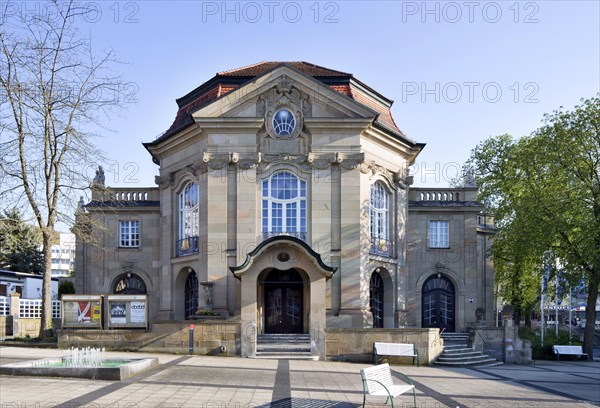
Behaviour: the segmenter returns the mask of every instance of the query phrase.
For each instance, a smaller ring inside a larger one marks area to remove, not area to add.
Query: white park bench
[[[560,356],[563,355],[575,355],[580,357],[583,356],[587,356],[588,354],[583,352],[582,347],[583,346],[563,345],[554,345],[553,347],[553,351],[557,356],[557,360],[560,360]]]
[[[387,397],[385,404],[391,399],[391,407],[394,408],[394,397],[412,390],[414,407],[417,407],[416,400],[415,386],[410,378],[402,373],[397,373],[404,378],[407,384],[394,384],[393,381],[389,364],[378,365],[360,370],[363,386],[363,408],[365,406],[367,394],[374,396],[383,396]]]
[[[413,366],[416,358],[417,363],[417,367],[419,367],[419,354],[417,349],[414,344],[393,343],[375,342],[373,344],[373,364],[378,364],[379,356],[400,356],[413,357]]]

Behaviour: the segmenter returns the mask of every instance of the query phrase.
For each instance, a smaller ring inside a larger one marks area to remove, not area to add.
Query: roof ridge
[[[234,68],[232,69],[219,72],[216,73],[216,75],[224,75],[232,72],[257,66],[263,64],[271,62],[269,61],[264,61],[264,60],[255,63],[240,67]]]
[[[341,74],[351,76],[353,77],[353,74],[351,73],[346,72],[337,70],[338,69],[333,69],[320,65],[305,61],[297,61],[297,62],[315,67],[326,70],[333,71],[334,71]],[[294,62],[289,62],[292,63]]]

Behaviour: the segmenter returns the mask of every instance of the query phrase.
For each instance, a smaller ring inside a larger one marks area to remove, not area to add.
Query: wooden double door
[[[301,277],[298,272],[294,270],[284,271],[274,270],[267,275],[264,284],[264,299],[265,303],[264,307],[265,313],[264,329],[265,333],[272,334],[279,333],[288,334],[303,333],[304,324],[303,319],[303,310],[304,284]]]
[[[447,277],[434,275],[428,279],[423,285],[422,298],[422,328],[435,328],[444,329],[448,332],[455,332],[455,292],[454,285]]]

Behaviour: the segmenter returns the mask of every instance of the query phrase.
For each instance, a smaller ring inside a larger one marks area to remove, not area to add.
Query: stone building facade
[[[93,240],[78,240],[76,279],[78,293],[146,293],[149,297],[150,321],[183,321],[199,313],[221,315],[239,323],[242,334],[241,355],[249,357],[256,353],[256,333],[306,333],[322,340],[326,327],[353,328],[443,327],[457,332],[476,323],[477,319],[491,318],[493,312],[492,287],[493,270],[484,254],[488,233],[478,225],[481,208],[475,201],[475,189],[445,190],[441,195],[412,188],[408,169],[424,146],[405,135],[396,125],[389,109],[393,102],[350,74],[303,62],[265,62],[219,74],[178,100],[177,116],[169,129],[155,140],[144,144],[160,171],[155,188],[125,189],[104,189],[102,176],[97,179],[91,202],[81,206],[80,219],[91,225]],[[315,355],[324,357],[324,341],[313,341]],[[428,309],[422,294],[426,285]],[[475,251],[466,258],[463,253],[467,249]],[[439,319],[423,318],[434,313]],[[420,193],[431,194],[426,201]],[[445,302],[438,300],[442,290]]]

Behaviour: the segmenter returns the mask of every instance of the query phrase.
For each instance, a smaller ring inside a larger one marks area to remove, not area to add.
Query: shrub
[[[577,345],[583,344],[579,341],[578,334],[573,333],[569,343],[569,334],[568,330],[559,330],[557,337],[554,329],[550,330],[547,327],[544,337],[544,345],[541,344],[541,328],[521,327],[519,329],[519,337],[523,340],[529,340],[532,344],[532,355],[533,359],[555,359],[552,349],[553,345],[561,344],[566,345],[570,344]]]
[[[58,289],[58,293],[59,299],[62,294],[75,294],[75,288],[73,283],[69,280],[62,280],[59,284]]]

